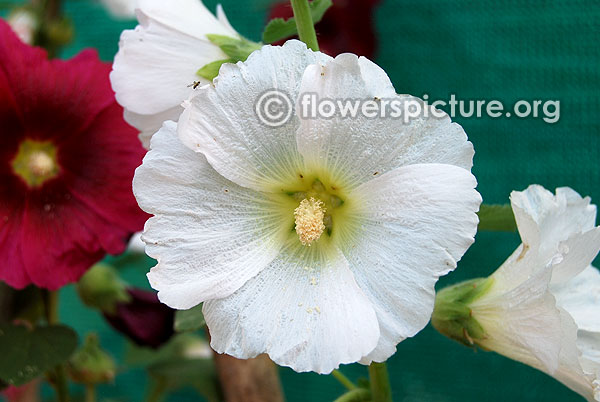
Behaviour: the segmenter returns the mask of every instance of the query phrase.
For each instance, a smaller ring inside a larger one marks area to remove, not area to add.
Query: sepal
[[[431,323],[442,334],[467,346],[471,346],[475,345],[477,340],[486,338],[486,332],[479,322],[473,317],[473,313],[470,304],[483,295],[489,290],[493,282],[493,278],[479,278],[457,284],[444,289],[437,294],[436,298]]]

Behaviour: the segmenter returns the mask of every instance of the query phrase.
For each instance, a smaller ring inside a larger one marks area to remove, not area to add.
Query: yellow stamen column
[[[294,212],[296,231],[300,240],[303,245],[308,246],[315,241],[319,239],[325,229],[324,220],[326,210],[322,201],[312,197],[309,199],[304,198]]]

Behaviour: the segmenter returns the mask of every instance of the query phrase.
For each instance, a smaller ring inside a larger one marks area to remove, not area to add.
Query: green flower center
[[[344,197],[336,186],[330,185],[316,177],[306,177],[300,174],[298,183],[293,191],[286,191],[289,201],[295,206],[294,213],[294,229],[301,243],[306,246],[309,246],[320,239],[323,234],[331,236],[334,229],[334,224],[338,224],[344,213]]]
[[[32,188],[39,187],[49,180],[57,176],[59,172],[59,168],[56,155],[56,147],[51,142],[45,141],[36,141],[27,139],[22,142],[12,163],[12,167],[14,172],[25,181],[28,186]]]

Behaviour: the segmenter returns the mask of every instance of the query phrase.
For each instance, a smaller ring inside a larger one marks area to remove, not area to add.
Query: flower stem
[[[291,0],[294,16],[296,22],[299,39],[305,43],[310,50],[319,51],[319,48],[313,21],[308,2],[308,0]]]
[[[152,383],[149,395],[147,398],[147,402],[160,402],[164,400],[165,394],[167,390],[167,385],[164,379],[157,379]]]
[[[64,365],[58,365],[55,369],[48,373],[48,377],[51,379],[51,383],[54,388],[57,395],[57,400],[60,402],[70,402],[66,372]],[[45,306],[46,320],[49,325],[59,324],[58,307],[59,295],[58,291],[45,291]]]
[[[391,393],[391,388],[386,364],[373,362],[369,367],[370,384],[372,397],[372,402],[392,402]]]
[[[91,384],[86,384],[85,389],[85,402],[96,402],[96,390],[95,385],[90,383]]]
[[[336,399],[334,402],[367,402],[372,400],[371,393],[368,389],[362,388],[355,388]]]
[[[356,389],[357,387],[351,380],[338,370],[333,370],[332,375],[335,378],[346,388],[350,390]]]

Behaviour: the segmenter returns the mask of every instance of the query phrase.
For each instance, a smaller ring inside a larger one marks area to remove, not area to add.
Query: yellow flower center
[[[310,199],[304,198],[299,205],[294,211],[295,223],[295,228],[301,243],[306,246],[310,246],[311,243],[319,239],[325,229],[324,220],[326,210],[322,201],[314,198],[315,197],[310,197]]]
[[[56,147],[50,142],[46,142],[30,140],[24,140],[20,145],[15,158],[12,163],[13,171],[19,176],[31,187],[39,187],[48,180],[57,176],[59,171],[59,167],[57,163],[56,154]]]

